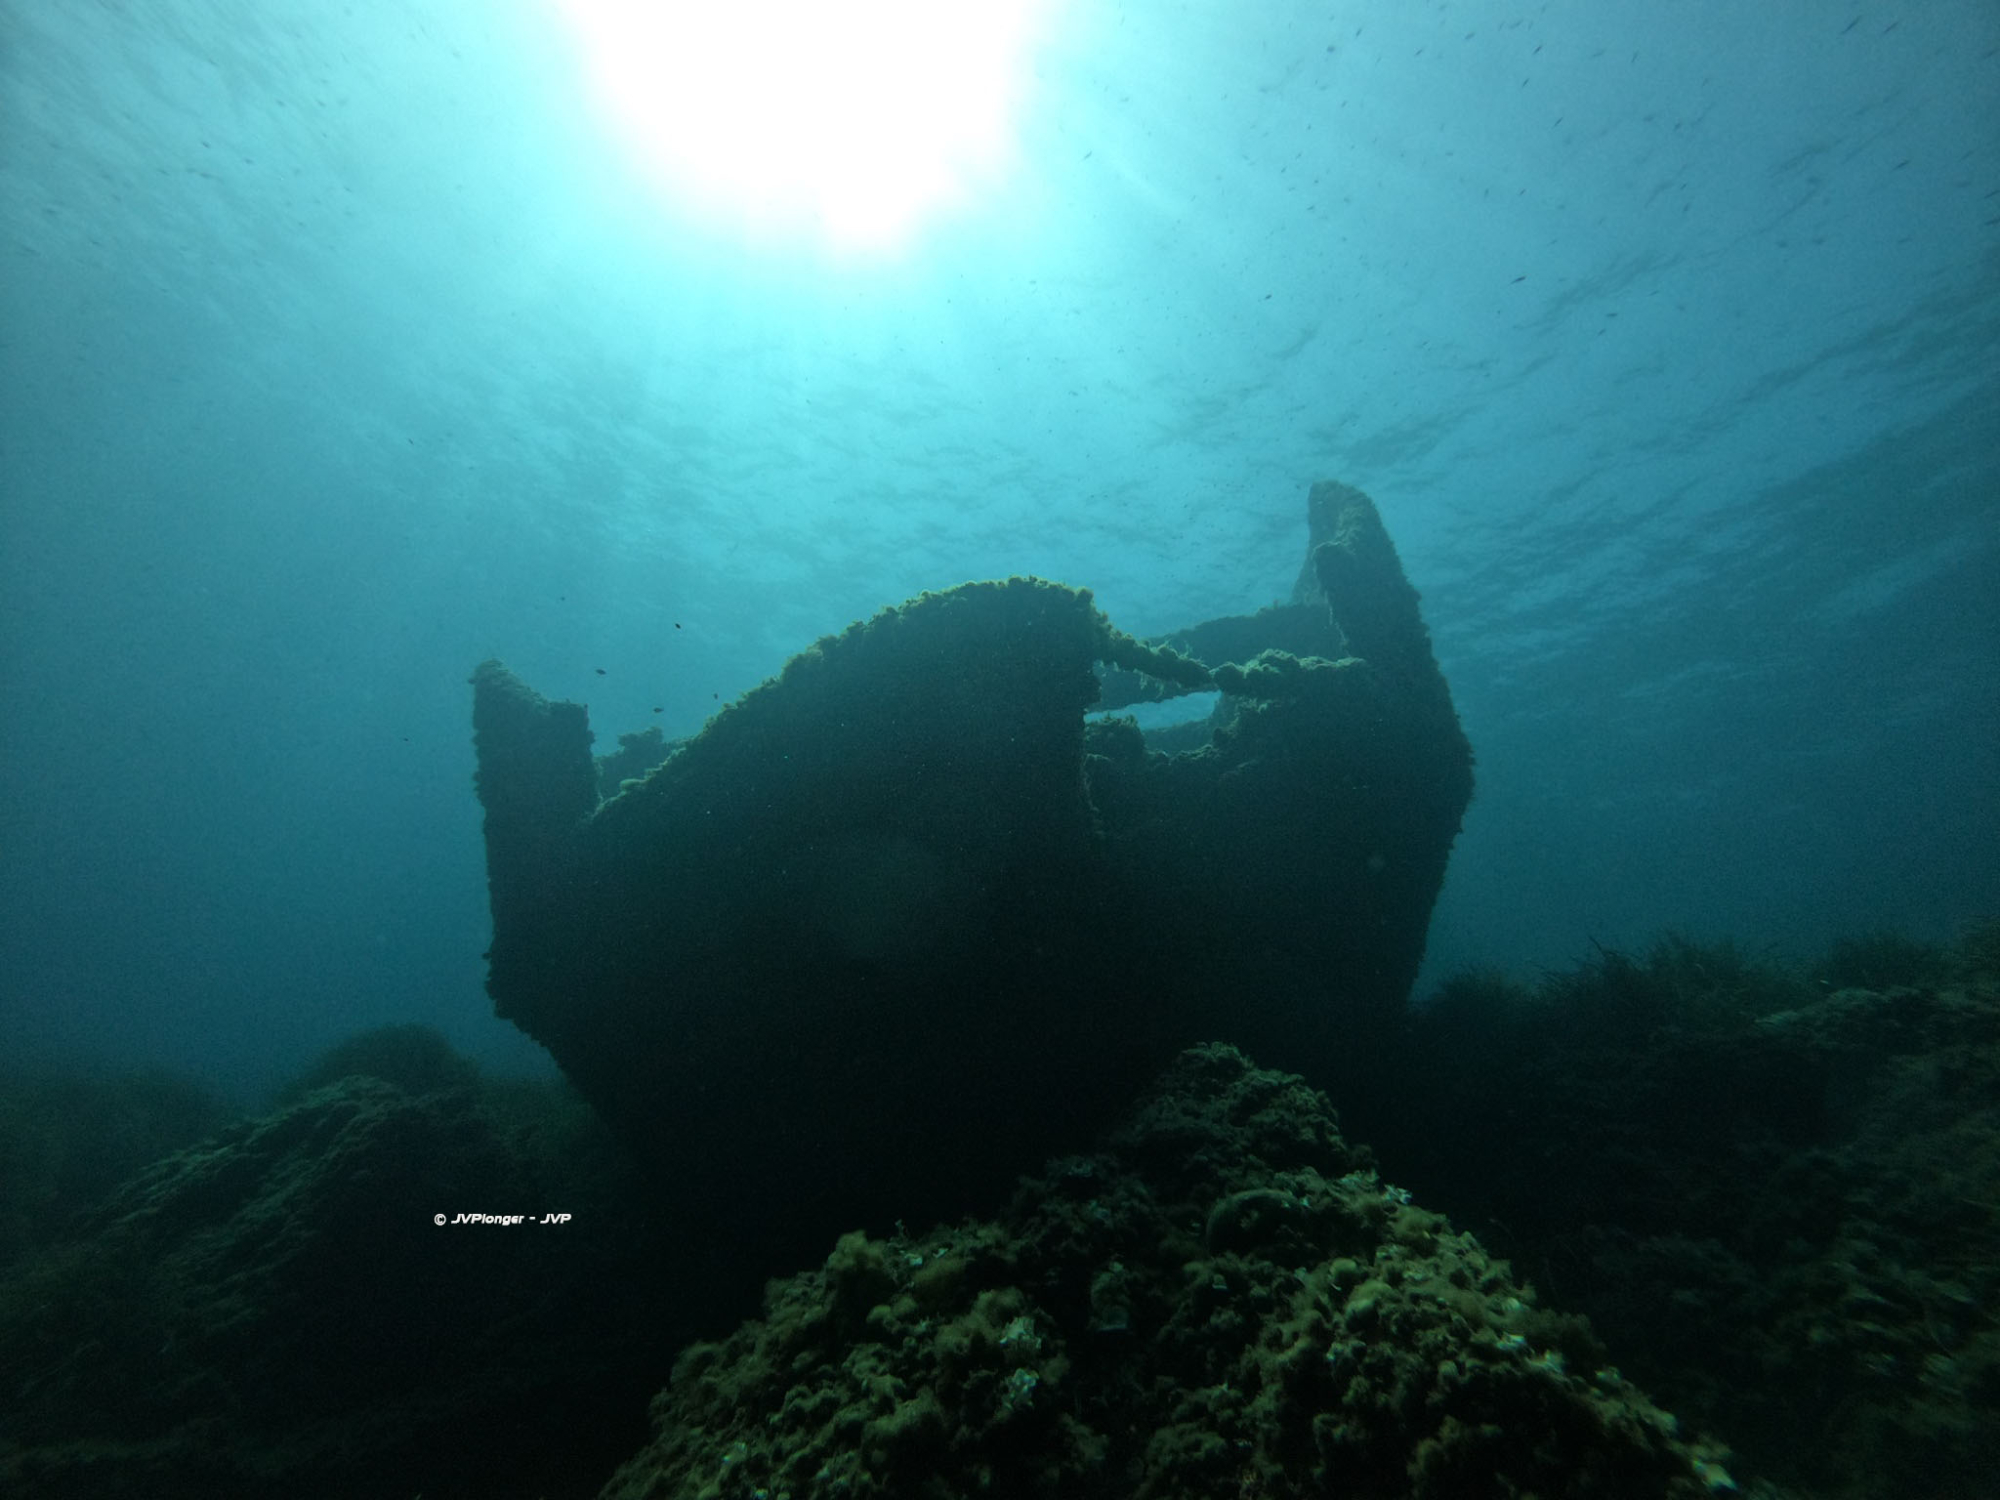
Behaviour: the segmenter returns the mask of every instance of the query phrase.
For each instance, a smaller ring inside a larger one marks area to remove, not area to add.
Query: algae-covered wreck
[[[1402,1007],[1471,784],[1471,759],[1409,585],[1372,505],[1358,490],[1322,483],[1309,496],[1309,556],[1289,602],[1142,643],[1116,630],[1083,591],[1019,577],[927,594],[817,643],[612,797],[601,797],[584,707],[542,699],[493,661],[475,674],[475,724],[494,922],[488,986],[499,1012],[535,1037],[686,1206],[758,1275],[818,1257],[838,1231],[943,1218],[998,1202],[1016,1174],[1100,1131],[1183,1046],[1219,1038],[1325,1086]],[[1212,688],[1222,695],[1206,745],[1173,757],[1150,751],[1132,720],[1086,721],[1091,711]]]

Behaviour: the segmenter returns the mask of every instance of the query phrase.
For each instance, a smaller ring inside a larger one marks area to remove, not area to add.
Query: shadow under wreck
[[[1116,630],[1082,590],[1021,577],[928,593],[813,645],[644,774],[602,797],[584,706],[544,700],[494,661],[476,671],[474,717],[494,924],[488,985],[498,1012],[538,1039],[748,1282],[818,1257],[841,1230],[935,1221],[1000,1204],[1017,1174],[1093,1138],[1186,1045],[1223,1039],[1341,1096],[1401,1014],[1472,783],[1471,759],[1410,586],[1372,504],[1359,490],[1324,482],[1310,492],[1308,557],[1290,602],[1142,642]],[[1087,721],[1087,713],[1199,691],[1222,694],[1204,747],[1173,757],[1151,751],[1133,720]]]

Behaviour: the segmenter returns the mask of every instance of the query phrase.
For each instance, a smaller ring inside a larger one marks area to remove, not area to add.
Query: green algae
[[[656,1439],[606,1486],[605,1499],[1022,1495],[1064,1497],[1353,1496],[1702,1496],[1724,1482],[1714,1451],[1686,1445],[1669,1418],[1609,1368],[1583,1320],[1544,1311],[1478,1243],[1377,1177],[1367,1152],[1347,1146],[1324,1099],[1295,1078],[1258,1071],[1231,1048],[1190,1052],[1096,1153],[1052,1162],[1000,1218],[883,1239],[844,1235],[820,1270],[771,1283],[762,1319],[685,1352],[655,1406]]]
[[[1839,943],[1825,959],[1795,966],[1671,934],[1638,956],[1607,951],[1529,987],[1489,973],[1460,975],[1414,1022],[1400,1055],[1382,1062],[1398,1100],[1357,1127],[1428,1200],[1495,1236],[1551,1298],[1588,1315],[1621,1366],[1672,1407],[1728,1440],[1749,1477],[1791,1493],[1847,1499],[1913,1493],[1964,1500],[1985,1496],[2000,1462],[2000,1057],[2000,991],[1980,927],[1949,954],[1873,934]],[[1832,985],[1868,975],[1932,979],[1874,989]]]

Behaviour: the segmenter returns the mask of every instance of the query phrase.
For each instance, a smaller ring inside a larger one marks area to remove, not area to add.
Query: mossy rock
[[[236,1124],[141,1171],[0,1280],[0,1491],[19,1497],[201,1495],[220,1500],[268,1496],[588,1494],[605,1470],[642,1437],[645,1392],[658,1378],[654,1351],[696,1331],[701,1313],[680,1295],[699,1260],[647,1215],[639,1181],[564,1089],[520,1084],[405,1090],[374,1076],[347,1074],[269,1114]],[[515,1225],[438,1225],[458,1213],[520,1213]],[[422,1070],[422,1082],[471,1076],[462,1064]],[[570,1213],[562,1226],[525,1223],[529,1214]]]
[[[1589,1315],[1622,1367],[1689,1419],[1713,1428],[1736,1449],[1745,1478],[1837,1500],[1919,1492],[1934,1500],[1984,1500],[2000,1467],[2000,1075],[2000,988],[1983,976],[1989,932],[1978,927],[1949,955],[1871,933],[1839,943],[1819,962],[1796,966],[1750,957],[1734,945],[1667,936],[1641,956],[1606,951],[1529,989],[1475,974],[1456,980],[1411,1025],[1401,1059],[1382,1069],[1393,1107],[1370,1110],[1357,1126],[1428,1200],[1499,1239],[1549,1295]],[[1834,983],[1874,975],[1882,989]]]
[[[603,1500],[752,1500],[756,1497],[1083,1497],[1207,1500],[1212,1496],[1473,1497],[1700,1497],[1727,1483],[1715,1450],[1687,1444],[1672,1421],[1611,1369],[1583,1320],[1549,1313],[1472,1239],[1377,1177],[1365,1152],[1346,1146],[1326,1100],[1293,1077],[1258,1071],[1231,1048],[1188,1053],[1097,1154],[1061,1160],[1023,1186],[1007,1215],[914,1236],[843,1236],[822,1269],[771,1284],[763,1318],[684,1353],[655,1407],[657,1438],[605,1487]]]

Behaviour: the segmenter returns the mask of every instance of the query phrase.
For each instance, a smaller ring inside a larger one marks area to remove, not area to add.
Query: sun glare
[[[648,164],[676,199],[758,234],[809,233],[841,248],[893,247],[934,211],[970,199],[1008,164],[1031,30],[1033,0],[562,0],[582,37],[598,89]]]

